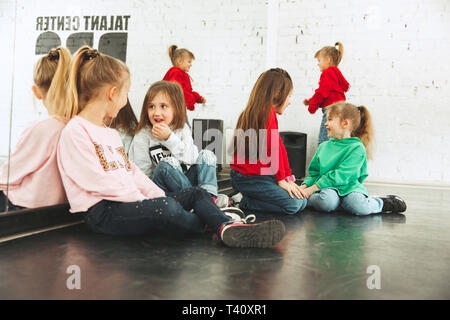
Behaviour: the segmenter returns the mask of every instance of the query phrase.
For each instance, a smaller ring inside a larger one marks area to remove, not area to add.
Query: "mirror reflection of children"
[[[308,168],[308,175],[301,186],[308,201],[308,205],[319,211],[332,212],[340,209],[356,215],[365,215],[390,212],[404,212],[407,204],[400,197],[393,195],[382,197],[369,197],[366,189],[362,183],[368,177],[367,166],[367,159],[371,157],[371,146],[373,138],[373,130],[371,116],[367,108],[363,106],[357,107],[347,102],[339,102],[327,107],[327,119],[325,126],[330,140],[320,144]]]
[[[194,54],[188,50],[183,48],[179,48],[175,45],[171,45],[168,50],[169,56],[173,65],[167,72],[162,80],[168,81],[175,82],[179,83],[183,91],[186,108],[192,112],[195,108],[195,103],[200,103],[205,104],[207,100],[197,92],[193,91],[191,83],[191,79],[192,79],[188,73],[192,65],[192,62],[195,58]]]
[[[319,132],[318,144],[328,140],[327,132],[325,128],[327,106],[339,101],[346,101],[345,93],[351,87],[338,68],[338,66],[342,58],[344,49],[342,43],[336,42],[335,47],[327,46],[317,51],[314,57],[318,59],[318,65],[321,72],[319,83],[319,88],[315,90],[315,94],[309,99],[305,99],[303,103],[308,107],[308,111],[313,115],[320,107],[323,114]]]
[[[269,247],[275,245],[285,236],[285,226],[280,220],[274,220],[251,224],[248,217],[241,220],[234,220],[222,212],[214,203],[205,190],[196,187],[173,193],[169,196],[146,176],[126,155],[119,135],[116,130],[107,127],[104,123],[104,118],[115,118],[117,114],[127,103],[127,96],[131,85],[129,69],[123,62],[84,45],[74,56],[69,80],[68,101],[65,106],[67,115],[71,119],[62,131],[57,153],[58,165],[70,205],[70,211],[82,215],[88,228],[95,232],[113,235],[133,235],[149,233],[153,230],[164,230],[170,233],[179,232],[203,233],[208,226],[225,245],[232,247]]]
[[[165,192],[172,192],[196,186],[200,187],[208,192],[219,207],[223,208],[228,206],[228,196],[218,193],[218,187],[216,171],[216,157],[213,152],[206,150],[199,151],[193,140],[191,131],[186,123],[186,112],[182,89],[177,83],[165,81],[158,81],[151,85],[145,96],[136,135],[130,149],[130,159]]]
[[[8,200],[8,209],[33,208],[62,204],[68,202],[65,193],[57,165],[56,156],[57,146],[61,132],[65,125],[64,106],[63,100],[66,93],[66,82],[68,77],[71,58],[70,52],[66,48],[58,47],[39,59],[34,70],[32,91],[35,97],[42,101],[48,113],[49,117],[43,120],[33,123],[24,130],[17,144],[16,149],[11,155],[9,160],[3,164],[0,174],[0,211],[4,211]],[[8,192],[8,196],[6,200],[6,192]]]

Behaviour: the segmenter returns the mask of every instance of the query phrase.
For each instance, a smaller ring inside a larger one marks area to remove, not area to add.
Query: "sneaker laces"
[[[251,215],[248,215],[244,218],[241,219],[242,222],[246,224],[252,223],[256,221],[256,216],[253,214],[249,214]]]

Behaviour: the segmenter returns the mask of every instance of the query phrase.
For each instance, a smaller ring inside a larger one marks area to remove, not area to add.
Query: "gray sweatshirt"
[[[144,128],[135,135],[129,150],[129,157],[132,162],[144,172],[147,176],[151,177],[152,172],[156,166],[163,158],[171,156],[175,158],[180,162],[189,166],[196,163],[199,153],[198,149],[193,140],[191,131],[186,124],[182,129],[173,130],[171,134],[167,140],[160,140],[155,138],[152,134],[150,128]]]

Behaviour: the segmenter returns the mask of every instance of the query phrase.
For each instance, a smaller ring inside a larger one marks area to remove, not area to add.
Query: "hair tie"
[[[90,60],[96,58],[99,54],[98,50],[94,49],[90,49],[86,51],[85,56],[88,60]]]
[[[59,49],[52,49],[48,54],[48,56],[49,60],[53,61],[54,60],[58,60],[59,58]]]

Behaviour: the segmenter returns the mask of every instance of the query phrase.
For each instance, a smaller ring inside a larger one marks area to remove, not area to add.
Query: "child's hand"
[[[302,199],[303,197],[300,187],[293,182],[288,182],[284,180],[281,180],[277,182],[280,187],[288,192],[291,198],[294,198],[294,194],[298,199]]]
[[[152,129],[152,133],[154,137],[160,140],[167,140],[172,132],[169,126],[166,124],[162,122],[160,123],[154,124]]]
[[[207,103],[206,102],[206,100],[203,96],[201,102],[203,104]]]
[[[308,106],[310,102],[310,99],[304,99],[303,104],[304,102],[304,105]]]
[[[293,185],[293,187],[297,189],[297,191],[301,194],[303,198],[307,198],[307,195],[304,190],[305,190],[305,187],[304,186],[300,186],[298,185],[293,181],[289,181],[289,183]]]
[[[318,185],[313,185],[313,186],[305,188],[303,190],[305,197],[308,198],[316,191],[321,190],[316,186]]]

